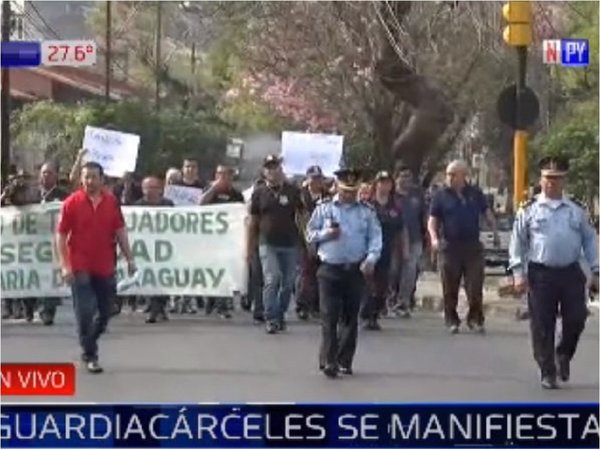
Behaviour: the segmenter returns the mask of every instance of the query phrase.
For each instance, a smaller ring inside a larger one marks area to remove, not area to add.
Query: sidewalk
[[[486,273],[486,277],[483,294],[483,309],[486,317],[497,317],[508,319],[516,320],[517,315],[525,306],[524,301],[511,297],[500,297],[497,292],[498,286],[503,277],[493,273],[490,274]],[[417,284],[416,297],[416,301],[417,307],[425,311],[436,312],[443,312],[442,288],[439,274],[432,272],[423,272]],[[461,316],[465,315],[467,311],[467,300],[463,289],[461,289],[459,296],[459,302],[458,311]],[[588,306],[594,315],[598,313],[600,302],[597,300],[593,302],[588,302]]]
[[[498,317],[515,320],[518,313],[524,305],[521,300],[510,297],[501,298],[497,293],[498,284],[502,280],[502,276],[498,276],[495,274],[486,274],[483,296],[483,309],[486,317]],[[439,273],[429,272],[423,272],[417,285],[416,296],[416,301],[417,307],[423,310],[433,312],[443,312],[442,288]],[[459,296],[459,304],[458,309],[459,315],[463,316],[467,311],[467,300],[463,289],[461,289]]]

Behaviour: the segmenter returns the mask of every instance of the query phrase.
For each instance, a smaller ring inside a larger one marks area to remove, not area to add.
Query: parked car
[[[509,264],[509,255],[508,251],[512,229],[513,221],[513,217],[509,215],[498,215],[496,220],[499,238],[499,247],[494,246],[493,232],[484,221],[481,228],[480,239],[484,247],[484,256],[486,266],[491,267],[502,267],[506,270]]]

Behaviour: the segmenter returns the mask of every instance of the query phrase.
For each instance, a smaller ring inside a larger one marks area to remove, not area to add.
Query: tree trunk
[[[414,69],[399,57],[390,39],[386,35],[384,47],[376,66],[376,72],[382,84],[396,99],[406,103],[413,109],[407,125],[402,132],[395,136],[391,151],[396,160],[401,160],[414,172],[418,173],[427,156],[435,147],[438,140],[452,121],[453,112],[442,92],[426,78],[415,73]],[[394,30],[393,21],[401,23],[410,10],[410,2],[392,2],[394,18],[386,18],[388,29]]]
[[[436,174],[443,168],[444,158],[450,148],[454,147],[455,143],[459,139],[464,128],[468,120],[468,116],[464,115],[463,116],[457,117],[453,124],[446,132],[443,137],[429,155],[425,163],[423,180],[422,182],[424,186],[429,186]]]

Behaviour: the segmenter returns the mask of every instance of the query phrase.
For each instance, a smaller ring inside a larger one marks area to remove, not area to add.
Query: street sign
[[[517,123],[517,86],[514,84],[505,88],[501,93],[497,101],[497,111],[501,122],[509,126],[514,129],[518,129],[522,130],[532,125],[539,118],[540,107],[538,98],[534,91],[528,87],[521,88],[520,97],[520,108],[519,123]]]

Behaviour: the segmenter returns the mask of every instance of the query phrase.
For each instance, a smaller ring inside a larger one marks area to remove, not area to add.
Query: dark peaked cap
[[[271,155],[266,156],[264,160],[263,161],[263,167],[269,166],[272,165],[277,165],[281,164],[282,160],[282,158],[277,155],[273,154],[269,154]]]
[[[323,177],[323,174],[322,169],[317,165],[313,165],[315,166],[311,166],[307,169],[306,176],[309,177]]]
[[[376,175],[375,179],[376,181],[387,180],[393,180],[393,178],[390,172],[385,170],[383,171],[379,171]]]
[[[539,162],[539,167],[542,176],[564,176],[568,173],[569,169],[569,163],[567,159],[563,157],[559,156],[549,156],[542,158]]]
[[[338,188],[346,190],[358,190],[361,182],[361,174],[359,170],[353,169],[341,169],[335,172],[338,183]]]

